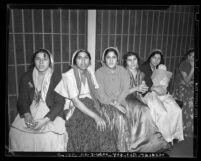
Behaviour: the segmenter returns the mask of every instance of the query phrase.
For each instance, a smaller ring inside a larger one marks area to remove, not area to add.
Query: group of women
[[[32,66],[31,70],[25,73],[20,81],[19,96],[17,106],[18,114],[11,126],[9,135],[11,151],[56,151],[79,152],[154,152],[165,151],[172,148],[174,138],[181,142],[184,138],[183,133],[182,111],[170,94],[165,89],[165,93],[156,95],[153,86],[152,74],[157,68],[159,64],[163,64],[163,56],[161,50],[154,50],[147,61],[141,66],[138,54],[134,52],[129,52],[124,55],[123,60],[123,66],[118,64],[120,54],[117,48],[109,47],[104,50],[102,57],[102,66],[94,72],[91,66],[91,56],[89,52],[85,50],[78,50],[73,53],[71,69],[61,75],[54,72],[54,64],[52,56],[50,52],[44,49],[40,49],[33,55]],[[182,76],[187,77],[188,73],[183,72]],[[182,102],[182,98],[179,98]]]

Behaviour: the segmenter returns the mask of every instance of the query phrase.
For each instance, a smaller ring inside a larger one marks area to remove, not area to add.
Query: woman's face
[[[109,51],[107,54],[105,59],[106,63],[106,64],[109,68],[114,69],[116,67],[117,63],[117,57],[115,53],[113,51]]]
[[[161,60],[161,55],[159,54],[155,54],[155,55],[151,57],[150,62],[151,65],[155,67],[158,65],[159,65],[159,64]]]
[[[194,61],[194,52],[192,52],[188,55],[188,59],[191,63],[191,61]]]
[[[34,62],[35,60],[35,66],[39,72],[43,72],[47,71],[48,67],[49,69],[50,61],[49,57],[46,53],[40,52],[36,55]]]
[[[87,69],[90,63],[90,59],[88,55],[86,55],[88,54],[84,52],[80,52],[77,57],[76,60],[76,64],[79,69],[83,70]]]
[[[138,61],[136,56],[134,55],[130,55],[132,56],[128,56],[126,61],[127,63],[127,67],[133,70],[136,70],[134,69],[138,68]]]

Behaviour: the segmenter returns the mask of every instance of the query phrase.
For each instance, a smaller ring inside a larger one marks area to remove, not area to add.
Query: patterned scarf
[[[132,88],[137,86],[141,84],[142,82],[141,73],[138,69],[137,72],[136,77],[135,79],[132,73],[129,69],[126,70],[128,71],[130,78],[130,88]]]
[[[93,75],[92,73],[87,70],[85,70],[84,72],[84,76],[85,75],[87,79],[90,92],[91,96],[94,101],[94,106],[99,113],[101,114],[101,107],[100,103],[97,98],[98,98],[98,96],[96,90],[96,84],[92,82],[96,81],[94,80],[92,75]],[[74,71],[76,82],[79,93],[80,95],[81,87],[81,82],[78,69],[76,66],[72,66],[72,67]]]
[[[42,82],[42,84],[41,91],[37,91],[37,89],[35,88],[35,90],[34,99],[36,102],[36,104],[38,104],[41,98],[45,103],[47,93],[49,88],[50,80],[53,72],[51,68],[49,68],[45,74],[44,78]],[[35,68],[34,67],[33,74],[33,79],[34,85],[35,87],[38,85],[38,75],[39,73],[37,69]]]

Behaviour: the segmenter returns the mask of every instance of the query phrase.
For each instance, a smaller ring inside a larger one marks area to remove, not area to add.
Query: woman
[[[61,79],[60,75],[54,72],[54,65],[53,58],[49,51],[44,49],[40,49],[34,53],[32,60],[31,70],[25,73],[22,77],[20,81],[19,91],[19,95],[17,105],[18,114],[11,126],[10,131],[10,147],[11,151],[66,151],[67,139],[67,135],[65,127],[65,122],[63,118],[63,110],[65,101],[63,97],[54,92],[55,87]]]
[[[182,107],[183,119],[184,137],[193,137],[194,131],[194,49],[190,49],[184,56],[181,60],[178,67],[176,74],[174,86],[174,90],[173,94],[175,98],[183,102],[183,109]]]
[[[139,98],[140,94],[147,92],[148,88],[145,83],[144,78],[145,77],[144,73],[140,71],[139,67],[140,61],[140,59],[137,53],[133,52],[129,52],[125,54],[123,58],[123,65],[127,70],[129,74],[130,78],[130,87],[129,94],[134,94]]]
[[[152,51],[146,62],[141,65],[143,66],[140,66],[140,69],[145,75],[144,79],[146,83],[149,88],[150,89],[153,83],[151,79],[151,76],[154,70],[157,69],[158,65],[160,64],[164,64],[164,60],[163,55],[161,50],[157,49],[156,49]]]
[[[67,121],[66,125],[69,136],[69,142],[67,148],[69,152],[99,152],[101,151],[112,152],[116,151],[115,139],[113,131],[109,126],[106,118],[102,116],[102,111],[96,95],[97,88],[99,88],[93,71],[90,66],[91,57],[89,53],[85,50],[78,50],[74,52],[72,59],[72,68],[67,72],[62,74],[62,79],[58,85],[55,90],[60,94],[66,98],[65,108],[68,112],[66,117]]]
[[[137,152],[155,152],[167,146],[167,144],[165,141],[157,146],[151,144],[147,144],[148,136],[143,139],[141,138],[145,136],[144,133],[146,130],[146,134],[149,135],[145,127],[149,127],[151,128],[154,126],[150,126],[151,121],[145,121],[150,118],[151,118],[148,112],[144,112],[147,114],[144,114],[140,111],[147,111],[148,108],[142,108],[145,110],[140,110],[142,105],[144,107],[144,105],[134,97],[133,102],[126,102],[126,97],[128,93],[130,86],[130,77],[126,69],[118,65],[119,53],[117,48],[109,47],[104,50],[102,58],[103,66],[96,71],[96,77],[100,87],[98,91],[100,101],[107,107],[112,107],[118,111],[115,116],[115,125],[118,131],[118,150],[121,152],[126,152],[130,151]],[[129,108],[134,104],[138,104],[139,112],[135,112],[131,111],[135,108]],[[146,122],[142,126],[139,121]],[[152,135],[153,130],[149,133]],[[145,147],[144,145],[145,144],[149,146]],[[139,130],[140,127],[143,130]]]
[[[154,71],[151,77],[153,84],[151,88],[151,92],[148,93],[144,96],[143,101],[149,106],[153,119],[166,141],[173,145],[173,141],[175,138],[178,142],[183,140],[183,132],[182,117],[182,113],[181,109],[176,102],[172,96],[168,93],[167,92],[167,88],[172,75],[172,73],[168,71],[167,70],[166,66],[162,64],[158,65],[158,69],[154,70]]]
[[[141,100],[141,94],[145,93],[148,89],[146,85],[142,83],[144,78],[144,73],[142,73],[139,69],[139,64],[140,60],[138,54],[134,52],[129,52],[124,55],[124,59],[123,64],[124,66],[127,70],[130,76],[130,87],[128,96],[126,98],[127,102],[129,106],[128,110],[127,115],[129,122],[128,121],[131,130],[130,147],[130,151],[145,152],[155,152],[159,150],[163,150],[168,146],[167,143],[162,136],[153,120],[151,115],[150,110]]]

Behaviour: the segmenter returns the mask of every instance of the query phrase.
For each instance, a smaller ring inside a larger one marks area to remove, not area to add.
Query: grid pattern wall
[[[148,58],[150,52],[154,49],[161,49],[164,54],[165,63],[168,69],[173,72],[180,59],[188,49],[194,47],[194,6],[174,5],[165,10],[97,10],[97,22],[96,45],[96,60],[100,62],[102,53],[104,49],[110,46],[116,46],[119,50],[121,54],[120,57],[128,51],[133,51],[138,52],[140,57],[143,62]]]
[[[68,68],[71,61],[71,55],[76,49],[83,48],[87,49],[87,10],[69,10],[57,9],[53,10],[49,9],[10,9],[9,38],[8,61],[8,101],[9,123],[12,122],[17,112],[16,107],[16,103],[18,95],[18,88],[19,80],[22,74],[27,71],[29,66],[31,62],[31,58],[34,52],[40,48],[44,48],[50,51],[54,55],[55,65],[55,70],[58,72],[65,72]]]

